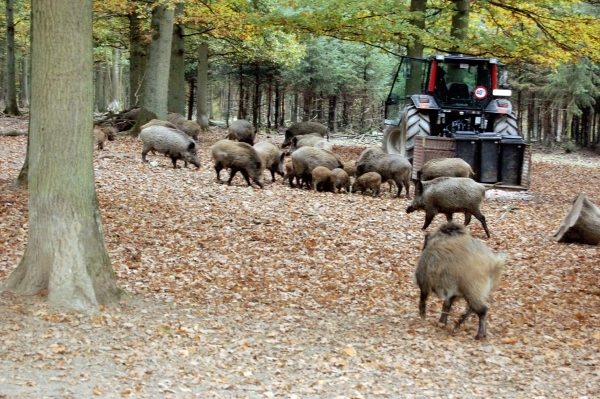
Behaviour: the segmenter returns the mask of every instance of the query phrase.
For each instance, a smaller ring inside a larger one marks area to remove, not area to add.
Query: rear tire
[[[519,135],[518,128],[517,120],[515,115],[512,111],[510,114],[501,114],[496,116],[494,123],[494,132],[503,135]]]
[[[382,144],[383,151],[389,154],[399,154],[411,160],[413,156],[414,141],[416,136],[429,136],[431,130],[429,114],[418,109],[413,105],[408,105],[403,110],[400,122],[398,126],[389,126],[385,129]]]

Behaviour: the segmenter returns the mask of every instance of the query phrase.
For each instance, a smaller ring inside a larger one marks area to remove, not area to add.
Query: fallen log
[[[598,245],[600,242],[600,209],[588,199],[585,193],[579,193],[575,200],[570,210],[564,218],[561,223],[558,230],[555,234],[558,242],[565,243],[570,243],[574,242],[593,245]]]

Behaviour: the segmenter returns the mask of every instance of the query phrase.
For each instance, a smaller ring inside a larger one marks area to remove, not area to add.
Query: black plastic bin
[[[521,173],[525,143],[522,137],[517,135],[502,135],[501,143],[500,180],[503,184],[510,185],[520,185]]]
[[[480,153],[479,176],[479,181],[483,183],[495,183],[499,181],[500,146],[502,138],[500,134],[493,132],[486,132],[478,135],[480,142]]]
[[[475,180],[478,180],[479,172],[479,137],[475,132],[469,131],[457,131],[451,135],[455,140],[456,145],[455,150],[456,157],[462,159],[468,163],[471,167],[476,176]]]

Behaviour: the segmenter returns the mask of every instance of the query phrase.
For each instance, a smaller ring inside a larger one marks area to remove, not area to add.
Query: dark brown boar
[[[255,129],[253,125],[248,121],[241,119],[232,122],[229,126],[228,130],[227,139],[242,142],[248,143],[252,146],[254,144],[255,134]]]
[[[264,168],[264,163],[261,157],[255,149],[247,143],[243,142],[237,142],[226,139],[217,142],[210,148],[213,161],[217,176],[217,181],[220,181],[220,171],[225,168],[230,168],[230,177],[227,184],[230,184],[237,172],[241,172],[246,181],[248,186],[252,186],[250,178],[263,189],[264,184],[263,175]]]
[[[364,150],[357,162],[357,171],[356,173],[358,177],[367,172],[376,172],[380,174],[383,181],[393,180],[397,188],[396,198],[401,194],[403,185],[406,192],[406,197],[410,198],[409,190],[410,184],[411,164],[406,158],[400,155],[392,154],[382,154],[373,149],[373,153],[369,153],[366,157]]]
[[[258,153],[262,158],[265,165],[265,169],[270,171],[272,176],[272,181],[275,182],[275,173],[276,173],[283,177],[285,175],[283,167],[285,154],[274,144],[266,141],[262,141],[257,143],[253,146]]]
[[[326,126],[316,122],[296,122],[291,125],[285,132],[285,136],[284,140],[282,144],[282,149],[290,145],[293,137],[312,133],[317,133],[323,137],[328,137],[327,127]]]
[[[337,168],[342,168],[343,166],[341,162],[332,152],[312,147],[302,147],[296,151],[291,155],[295,176],[301,187],[304,183],[310,188],[312,185],[312,170],[318,166],[324,166],[331,170]]]

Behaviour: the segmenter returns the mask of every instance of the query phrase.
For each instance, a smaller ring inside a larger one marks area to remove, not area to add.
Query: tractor
[[[459,157],[468,162],[474,171],[474,179],[484,184],[493,184],[500,188],[520,190],[528,190],[531,152],[530,147],[519,134],[516,118],[510,100],[507,69],[494,58],[478,58],[455,54],[445,55],[434,55],[424,58],[403,57],[398,67],[385,106],[385,126],[382,147],[386,153],[403,155],[413,163],[413,179],[424,163],[434,158],[447,157]]]

